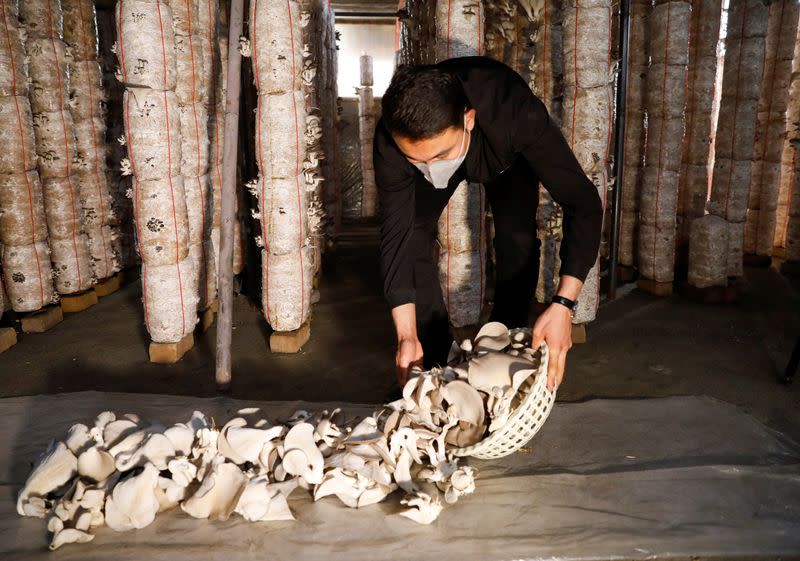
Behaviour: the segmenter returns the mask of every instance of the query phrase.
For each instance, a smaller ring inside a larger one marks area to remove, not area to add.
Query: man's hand
[[[532,331],[533,336],[532,347],[536,349],[541,345],[542,341],[546,342],[549,350],[548,378],[547,385],[548,390],[553,391],[557,389],[563,378],[565,368],[566,354],[572,346],[571,331],[571,314],[568,308],[560,304],[553,303],[537,318]]]
[[[396,357],[396,373],[398,382],[402,388],[407,383],[410,368],[414,366],[422,366],[423,351],[417,335],[416,322],[416,313],[415,304],[409,303],[392,308],[392,316],[396,328],[398,343]]]
[[[396,372],[399,385],[403,387],[408,380],[410,368],[416,366],[422,367],[423,363],[423,351],[420,343],[418,339],[403,339],[399,340],[396,356]]]

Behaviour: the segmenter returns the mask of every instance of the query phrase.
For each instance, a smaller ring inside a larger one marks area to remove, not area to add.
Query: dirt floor
[[[736,305],[701,305],[676,295],[662,299],[634,290],[601,307],[597,320],[588,326],[588,342],[574,347],[568,356],[567,373],[557,398],[562,401],[579,401],[599,397],[624,398],[675,395],[707,395],[738,405],[772,427],[800,440],[800,372],[796,384],[788,387],[776,384],[776,377],[785,367],[792,345],[800,333],[800,290],[773,269],[748,269],[743,299]],[[268,329],[259,310],[242,295],[235,298],[232,396],[241,399],[331,401],[382,403],[393,384],[394,335],[388,310],[382,298],[377,263],[377,235],[359,227],[344,235],[335,256],[327,261],[320,289],[320,300],[314,310],[311,340],[298,355],[271,355],[266,344]],[[178,364],[167,366],[150,364],[147,353],[148,338],[141,318],[140,285],[135,281],[87,311],[66,317],[62,323],[45,334],[20,335],[20,343],[0,356],[0,396],[94,390],[210,396],[215,394],[214,371],[215,328],[197,337],[195,346]]]

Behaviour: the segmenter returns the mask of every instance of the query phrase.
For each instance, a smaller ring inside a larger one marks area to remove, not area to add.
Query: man
[[[539,246],[535,224],[539,180],[564,209],[560,280],[554,300],[533,324],[533,348],[545,341],[550,349],[548,389],[555,390],[563,378],[566,354],[571,346],[571,316],[584,280],[596,258],[600,240],[603,207],[600,198],[544,106],[520,76],[504,64],[482,57],[449,59],[433,66],[399,67],[382,99],[382,117],[376,128],[373,159],[381,209],[381,264],[385,295],[390,305],[398,339],[396,362],[398,383],[405,384],[410,367],[444,364],[453,339],[449,335],[447,314],[433,257],[437,222],[449,199],[461,180],[483,183],[495,223],[496,283],[492,319],[516,328],[527,324],[538,276]]]

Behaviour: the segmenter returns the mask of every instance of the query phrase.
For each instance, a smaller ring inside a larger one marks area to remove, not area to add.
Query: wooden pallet
[[[42,333],[47,331],[63,321],[63,312],[61,306],[57,305],[51,305],[37,311],[22,315],[21,320],[21,328],[24,333]]]
[[[741,292],[738,286],[730,283],[725,286],[716,286],[700,288],[694,286],[687,282],[680,284],[679,291],[681,295],[698,302],[706,304],[728,304],[736,302],[741,298]]]
[[[79,294],[69,295],[65,295],[61,297],[60,305],[64,313],[75,313],[80,312],[93,306],[98,303],[98,296],[94,289],[91,288]]]
[[[184,355],[188,351],[194,346],[194,338],[193,333],[189,333],[184,338],[177,342],[171,343],[163,343],[151,342],[149,348],[149,354],[150,362],[161,364],[173,364],[179,361]]]
[[[274,332],[270,335],[269,344],[271,353],[296,353],[300,351],[302,347],[310,338],[310,320],[306,320],[297,330],[286,332]]]
[[[657,296],[670,296],[673,292],[673,282],[658,282],[652,279],[638,278],[637,285],[639,289]]]
[[[4,352],[15,345],[17,342],[17,335],[15,329],[10,327],[5,328],[0,328],[0,353]]]
[[[122,275],[118,272],[112,276],[98,282],[94,287],[95,292],[99,298],[105,297],[118,291],[122,284]]]

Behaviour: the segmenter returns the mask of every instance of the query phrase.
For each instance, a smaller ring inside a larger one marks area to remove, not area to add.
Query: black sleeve
[[[518,94],[519,103],[515,104],[516,116],[511,122],[516,123],[516,129],[512,136],[515,149],[522,153],[553,198],[563,209],[563,238],[560,249],[561,265],[559,274],[572,276],[584,281],[596,260],[600,244],[603,214],[603,205],[596,188],[586,175],[560,131],[550,118],[545,105],[526,87]]]
[[[413,231],[415,215],[415,177],[408,170],[405,159],[394,145],[388,132],[380,120],[375,131],[373,146],[373,161],[380,208],[380,265],[384,286],[384,295],[392,309],[403,304],[415,302],[415,289],[413,277],[413,265],[407,254],[408,243]]]

